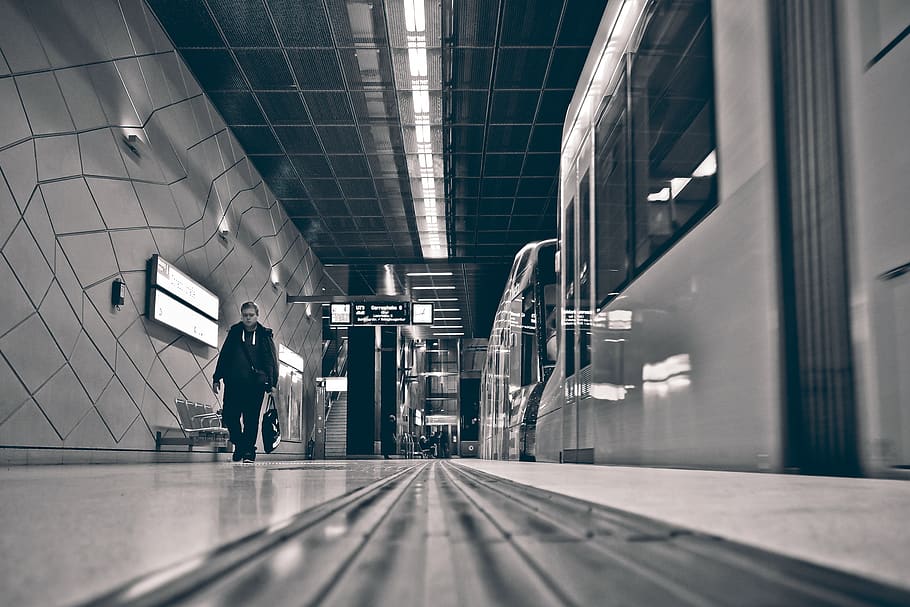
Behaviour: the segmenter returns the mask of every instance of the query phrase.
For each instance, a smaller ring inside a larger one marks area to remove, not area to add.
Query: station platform
[[[910,510],[910,485],[902,481],[832,478],[686,470],[455,460],[269,461],[265,456],[254,464],[208,463],[140,465],[77,465],[0,468],[0,548],[5,556],[0,570],[3,604],[22,606],[75,605],[910,605],[910,579],[903,556],[910,552],[906,515]]]

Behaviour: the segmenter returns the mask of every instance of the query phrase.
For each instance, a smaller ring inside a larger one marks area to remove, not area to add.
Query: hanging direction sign
[[[362,326],[371,325],[405,325],[410,323],[410,307],[409,302],[401,302],[390,301],[386,302],[371,302],[353,303],[354,313],[353,324]]]

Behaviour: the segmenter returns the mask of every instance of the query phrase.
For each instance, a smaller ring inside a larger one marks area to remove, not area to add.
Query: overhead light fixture
[[[461,317],[457,317],[445,318],[437,317],[434,319],[436,322],[443,321],[447,321],[445,322],[452,321],[461,321],[462,319]]]
[[[414,290],[455,290],[457,287],[449,285],[450,286],[412,286],[411,289]]]
[[[462,332],[445,332],[441,333],[433,333],[434,336],[462,336],[465,334]]]
[[[436,308],[435,311],[438,312],[460,312],[460,308]]]
[[[407,55],[395,55],[396,73],[403,73],[409,76],[399,89],[399,105],[402,116],[414,115],[414,138],[405,138],[405,146],[422,253],[426,258],[441,258],[447,256],[448,245],[445,230],[445,204],[438,204],[442,186],[443,175],[442,149],[437,145],[434,151],[434,132],[439,133],[442,127],[441,116],[434,108],[431,92],[435,95],[441,93],[442,85],[439,73],[430,72],[428,58],[432,52],[441,50],[442,44],[441,38],[428,41],[427,32],[440,32],[438,11],[426,12],[425,0],[400,0],[403,4],[405,20]],[[428,15],[433,22],[427,24]],[[420,200],[424,203],[421,209]]]
[[[433,329],[464,329],[463,325],[440,326],[439,326],[434,325],[429,328]]]
[[[419,302],[425,302],[446,301],[450,302],[457,301],[458,301],[458,298],[420,298],[416,300]]]
[[[452,276],[454,272],[441,271],[437,272],[409,272],[405,274],[410,277],[421,276]]]

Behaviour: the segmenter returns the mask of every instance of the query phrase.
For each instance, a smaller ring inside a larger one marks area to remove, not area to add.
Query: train
[[[909,125],[901,102],[908,97],[910,42],[904,41],[910,10],[886,2],[734,3],[719,0],[627,0],[608,3],[566,115],[561,146],[558,239],[529,244],[518,253],[495,318],[482,379],[480,455],[490,459],[900,477],[910,472],[910,219],[904,182],[910,171]]]

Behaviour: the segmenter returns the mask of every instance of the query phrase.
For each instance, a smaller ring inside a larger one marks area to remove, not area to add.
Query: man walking
[[[258,323],[259,307],[253,302],[244,302],[241,307],[241,321],[233,325],[229,330],[218,359],[213,378],[213,391],[218,394],[222,378],[225,384],[225,391],[223,399],[223,422],[229,432],[231,441],[234,445],[233,461],[254,462],[256,455],[256,443],[263,397],[266,392],[275,395],[278,378],[277,357],[272,330]]]

